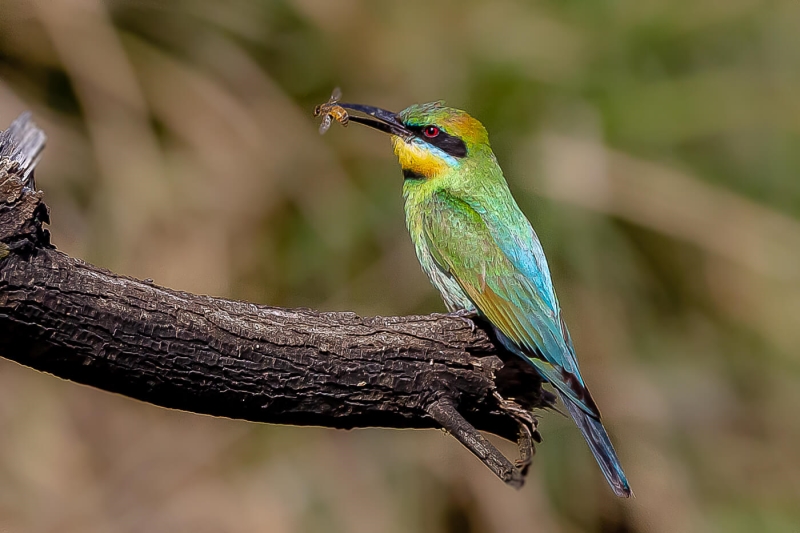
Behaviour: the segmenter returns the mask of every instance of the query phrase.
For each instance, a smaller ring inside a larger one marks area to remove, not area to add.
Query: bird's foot
[[[497,401],[501,409],[505,411],[518,421],[519,427],[518,445],[520,454],[520,458],[515,461],[515,466],[525,475],[531,463],[534,452],[534,440],[540,443],[540,438],[536,429],[537,423],[532,413],[512,400],[507,400],[500,395],[497,391],[493,391],[493,396]]]
[[[460,309],[447,313],[445,316],[457,318],[461,320],[470,327],[471,332],[473,333],[476,331],[476,327],[474,319],[478,318],[479,314],[476,309]]]

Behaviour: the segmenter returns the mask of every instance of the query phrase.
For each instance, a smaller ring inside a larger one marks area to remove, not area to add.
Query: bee
[[[337,86],[333,91],[329,100],[325,103],[317,106],[314,110],[314,117],[323,116],[322,122],[319,129],[320,134],[324,134],[329,128],[333,118],[346,127],[349,122],[349,116],[346,110],[337,104],[342,95],[341,91]]]

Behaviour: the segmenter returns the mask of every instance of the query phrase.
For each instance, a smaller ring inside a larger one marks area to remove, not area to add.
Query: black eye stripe
[[[454,157],[461,158],[467,156],[467,147],[463,140],[458,137],[450,135],[439,127],[439,133],[436,137],[430,138],[423,135],[423,130],[430,125],[420,126],[409,126],[405,126],[418,137],[432,145],[441,149],[446,153]]]

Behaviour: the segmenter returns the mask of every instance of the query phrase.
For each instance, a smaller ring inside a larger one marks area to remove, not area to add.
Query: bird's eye
[[[435,126],[428,126],[424,128],[423,133],[426,137],[431,138],[433,138],[438,136],[440,132],[439,128]]]

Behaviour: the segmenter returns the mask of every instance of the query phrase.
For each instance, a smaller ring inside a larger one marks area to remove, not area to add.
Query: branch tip
[[[489,441],[461,415],[455,407],[451,399],[447,398],[441,398],[430,405],[427,411],[442,427],[459,441],[490,469],[494,474],[508,485],[518,489],[523,486],[527,464],[521,469],[513,464]]]

